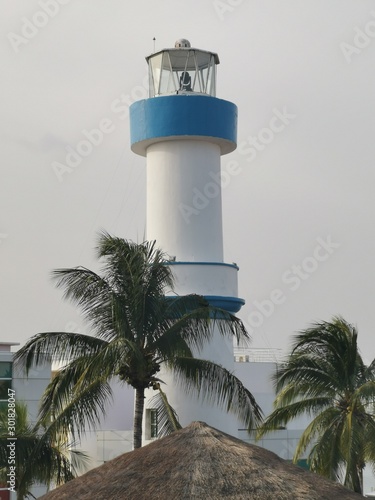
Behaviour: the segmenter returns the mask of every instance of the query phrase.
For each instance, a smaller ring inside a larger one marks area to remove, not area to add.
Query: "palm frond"
[[[182,428],[179,422],[177,414],[173,407],[169,404],[166,394],[162,390],[159,383],[158,389],[158,393],[153,396],[149,402],[149,406],[157,411],[158,419],[158,437],[160,438],[170,434],[173,432]]]
[[[231,340],[244,341],[250,339],[242,322],[227,311],[210,306],[200,295],[175,296],[173,274],[166,255],[152,242],[136,243],[102,232],[98,238],[97,255],[102,265],[99,274],[84,267],[54,270],[53,277],[57,287],[63,290],[64,296],[80,309],[94,336],[68,333],[44,333],[34,336],[16,355],[17,363],[28,371],[35,364],[53,360],[64,365],[49,385],[42,399],[40,411],[40,424],[46,424],[52,436],[56,437],[63,430],[79,437],[86,428],[92,427],[100,420],[112,395],[109,383],[114,377],[135,387],[138,394],[142,395],[145,389],[156,385],[161,362],[176,368],[180,378],[186,380],[186,387],[207,401],[218,404],[239,416],[252,429],[261,421],[262,413],[253,396],[234,375],[224,368],[204,360],[195,360],[194,356],[217,335]],[[137,444],[141,442],[141,403],[135,421]],[[173,411],[169,416],[173,422]]]
[[[166,301],[167,307],[163,314],[161,323],[159,320],[159,328],[155,325],[155,330],[161,331],[163,335],[158,335],[155,339],[155,345],[165,340],[162,337],[166,334],[170,338],[177,334],[186,342],[189,348],[199,353],[206,344],[211,341],[215,332],[225,338],[235,338],[238,342],[248,340],[250,338],[241,320],[228,312],[221,309],[210,306],[204,297],[193,294],[184,296],[168,297]]]
[[[341,441],[341,432],[343,424],[342,419],[337,418],[327,426],[321,429],[318,439],[313,446],[308,457],[308,462],[312,471],[336,481],[342,481],[342,475],[345,471],[345,462],[340,445]]]
[[[330,401],[323,397],[316,397],[307,399],[302,398],[298,401],[287,405],[282,405],[276,408],[270,415],[266,417],[262,425],[258,430],[257,439],[261,438],[268,433],[279,429],[287,425],[291,421],[296,418],[305,415],[315,415],[320,411],[324,410],[330,403]]]
[[[363,450],[363,454],[365,461],[371,465],[375,468],[375,419],[373,411],[372,414],[366,414],[364,417],[364,422],[365,430],[363,434],[365,435]]]
[[[54,439],[48,427],[44,428],[39,422],[33,426],[29,420],[26,404],[19,402],[15,406],[16,416],[16,444],[15,465],[17,472],[17,493],[19,497],[25,497],[34,483],[38,482],[48,486],[52,481],[60,484],[74,478],[79,471],[84,471],[87,460],[86,455],[82,452],[77,452],[71,448],[70,442],[61,437]],[[7,447],[9,443],[7,434],[0,432],[0,469],[6,471],[7,459]],[[4,409],[0,413],[2,417]]]
[[[321,412],[315,416],[315,417],[306,428],[302,434],[296,448],[294,455],[294,461],[296,462],[304,453],[311,443],[318,439],[321,440],[320,436],[326,431],[325,442],[320,444],[320,448],[327,445],[327,450],[328,452],[331,445],[333,451],[332,444],[328,445],[327,444],[328,435],[332,438],[337,432],[337,428],[342,424],[342,415],[338,408],[331,407],[321,407]],[[318,460],[313,451],[310,455],[310,460]]]
[[[306,386],[310,386],[310,391],[323,392],[325,393],[337,390],[337,381],[331,368],[329,363],[323,358],[313,356],[309,353],[293,353],[289,358],[286,363],[279,367],[273,377],[275,384],[275,388],[277,392],[281,391],[287,385],[293,384],[298,392],[298,386],[304,385],[306,390]]]
[[[99,236],[97,251],[97,256],[105,262],[104,269],[106,274],[111,280],[112,284],[117,287],[119,291],[126,294],[128,288],[135,292],[137,289],[142,293],[143,291],[161,294],[165,293],[167,288],[172,289],[173,285],[173,276],[169,267],[165,265],[169,258],[161,250],[156,247],[155,242],[146,242],[139,244],[120,238],[112,236],[103,231]]]
[[[75,367],[70,366],[58,372],[58,373],[48,386],[41,400],[39,417],[40,421],[49,426],[50,431],[55,437],[69,430],[74,438],[75,434],[79,437],[86,432],[86,430],[94,428],[99,423],[101,418],[105,413],[107,405],[112,398],[112,390],[105,377],[97,377],[92,380],[76,385],[70,376]]]
[[[296,449],[295,458],[299,457],[312,445],[309,455],[310,466],[312,470],[337,480],[341,480],[354,491],[362,492],[361,478],[363,468],[366,462],[375,463],[375,359],[367,368],[358,350],[358,333],[355,327],[347,322],[341,317],[335,317],[329,322],[319,322],[295,336],[292,346],[292,352],[274,376],[276,390],[275,409],[265,421],[259,433],[262,435],[306,412],[314,417],[302,435]]]
[[[214,403],[228,411],[234,413],[246,426],[250,432],[259,426],[263,417],[263,412],[256,402],[252,394],[245,387],[239,379],[223,367],[210,361],[194,358],[181,358],[175,358],[173,370],[176,374],[179,383],[186,388],[188,393],[195,392],[199,398],[210,403]]]
[[[29,339],[23,347],[15,353],[14,358],[15,365],[24,368],[28,372],[33,365],[38,365],[53,361],[65,363],[82,356],[92,355],[100,351],[106,345],[105,341],[86,335],[64,332],[47,332],[38,334]]]
[[[353,400],[360,404],[371,405],[373,406],[375,402],[375,378],[365,382],[354,390],[353,395]]]
[[[113,307],[116,302],[117,296],[115,290],[112,289],[110,283],[104,278],[84,267],[76,267],[78,268],[59,269],[55,270],[52,275],[56,282],[56,286],[64,290],[64,298],[68,299],[80,309],[86,321],[90,324],[92,329],[103,338],[109,340],[115,335],[113,316]]]

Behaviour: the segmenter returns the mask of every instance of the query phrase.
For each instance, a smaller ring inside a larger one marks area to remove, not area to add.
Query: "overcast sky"
[[[142,242],[145,232],[145,159],[130,152],[128,104],[145,96],[146,56],[156,50],[174,46],[175,39],[188,38],[193,46],[218,53],[221,63],[218,68],[217,96],[235,102],[239,109],[238,150],[222,158],[222,169],[228,173],[223,191],[223,214],[225,261],[239,264],[239,295],[247,301],[240,314],[252,333],[254,347],[287,348],[292,335],[316,320],[328,320],[338,313],[359,327],[360,345],[367,361],[375,357],[374,327],[375,323],[375,212],[374,188],[375,182],[375,3],[370,0],[206,0],[194,1],[168,0],[127,2],[118,0],[1,0],[0,79],[1,118],[0,247],[1,340],[22,342],[41,331],[84,330],[77,310],[62,300],[62,293],[55,289],[49,275],[53,268],[83,266],[97,269],[93,251],[97,234],[102,228],[118,236]],[[67,155],[85,139],[85,131],[103,127],[103,140],[84,156],[69,157],[77,166],[69,167]]]

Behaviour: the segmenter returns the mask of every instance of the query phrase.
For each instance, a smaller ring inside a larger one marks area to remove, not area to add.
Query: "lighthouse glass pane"
[[[149,68],[149,83],[150,97],[154,97],[154,96],[159,94],[160,79],[161,73],[162,54],[158,54],[150,59]]]
[[[201,70],[200,72],[200,76],[204,90],[204,92],[210,95],[215,95],[215,88],[214,84],[215,78],[214,79],[215,73],[215,66],[213,66],[209,65]]]
[[[208,69],[207,88],[206,92],[211,95],[214,96],[216,95],[216,64],[214,63],[214,59],[212,56],[211,63]]]
[[[201,93],[216,96],[216,65],[218,61],[217,55],[204,51],[193,49],[168,49],[149,57],[150,96],[166,95],[176,93],[186,93],[190,92]]]
[[[163,54],[160,82],[159,90],[158,95],[175,93],[177,89],[176,84],[175,75],[173,74],[173,70],[171,64],[169,53],[167,50]]]

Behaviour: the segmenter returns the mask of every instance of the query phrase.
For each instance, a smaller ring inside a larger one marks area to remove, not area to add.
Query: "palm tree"
[[[9,479],[10,467],[14,467],[15,489],[18,500],[33,496],[30,491],[33,484],[43,484],[49,487],[52,481],[58,485],[73,479],[86,464],[86,458],[85,454],[71,448],[68,441],[61,435],[59,441],[54,440],[46,427],[40,423],[32,424],[29,419],[26,404],[19,402],[15,404],[15,431],[9,432],[9,418],[7,406],[0,408],[0,481],[5,484]]]
[[[150,242],[138,244],[103,233],[99,236],[97,253],[103,264],[101,275],[83,267],[53,271],[59,287],[65,289],[65,296],[80,307],[95,336],[64,332],[36,334],[16,353],[15,360],[28,370],[33,365],[51,358],[64,365],[49,385],[42,399],[40,415],[43,419],[52,407],[55,429],[70,428],[80,436],[86,426],[92,426],[99,421],[112,394],[110,384],[111,379],[117,379],[135,388],[134,437],[134,448],[142,445],[142,424],[145,388],[159,390],[161,381],[157,378],[161,363],[173,370],[177,378],[185,382],[188,390],[195,390],[203,397],[210,398],[236,414],[252,429],[260,422],[262,414],[252,395],[232,373],[215,363],[195,358],[192,352],[198,352],[212,337],[215,324],[223,336],[235,336],[238,340],[249,337],[240,320],[226,311],[210,307],[203,297],[195,295],[181,296],[167,296],[173,292],[173,276],[165,255]],[[169,421],[176,427],[176,418]],[[173,417],[173,410],[165,414]]]
[[[342,317],[336,317],[330,322],[319,322],[297,335],[294,340],[291,353],[285,364],[277,372],[274,377],[276,392],[275,409],[266,419],[258,434],[259,437],[286,424],[296,417],[306,414],[314,418],[303,433],[296,448],[294,458],[295,462],[310,447],[308,459],[311,470],[337,481],[341,481],[352,490],[362,493],[362,482],[363,470],[366,463],[375,464],[375,424],[374,413],[375,391],[375,360],[367,367],[359,352],[357,342],[358,333],[355,327],[349,324]]]

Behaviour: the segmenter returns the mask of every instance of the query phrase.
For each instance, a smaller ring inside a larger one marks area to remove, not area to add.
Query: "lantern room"
[[[175,48],[165,49],[146,57],[149,69],[149,87],[150,97],[154,97],[175,94],[189,94],[193,93],[214,96],[216,95],[216,65],[219,64],[219,59],[218,54],[198,49],[192,48],[189,41],[185,39],[178,39],[175,44]]]

